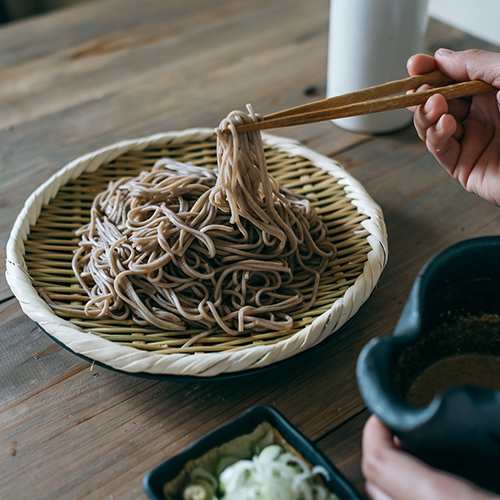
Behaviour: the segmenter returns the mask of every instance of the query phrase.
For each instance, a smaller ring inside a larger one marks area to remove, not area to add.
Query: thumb
[[[456,81],[464,81],[478,79],[490,84],[500,89],[500,53],[486,51],[475,49],[457,52],[447,49],[438,49],[435,54],[435,59],[439,70],[451,78]]]

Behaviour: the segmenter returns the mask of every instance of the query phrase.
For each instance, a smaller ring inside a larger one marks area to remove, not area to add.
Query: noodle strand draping
[[[124,178],[110,182],[106,191],[97,195],[92,205],[90,222],[78,230],[81,243],[73,258],[73,270],[89,298],[84,313],[95,318],[132,319],[138,325],[150,324],[162,329],[177,331],[193,331],[196,340],[217,330],[233,335],[289,329],[293,326],[292,313],[315,303],[321,274],[334,256],[335,248],[328,240],[326,227],[306,200],[281,189],[268,174],[260,132],[237,133],[236,124],[258,119],[250,110],[250,115],[236,110],[222,121],[217,131],[217,176],[206,169],[165,159],[135,178]],[[311,289],[307,303],[299,289]]]

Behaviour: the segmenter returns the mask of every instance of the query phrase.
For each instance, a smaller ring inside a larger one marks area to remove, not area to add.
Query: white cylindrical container
[[[422,50],[424,37],[427,25],[427,8],[428,0],[331,0],[328,67],[327,96],[332,96],[351,92],[362,88],[407,76],[406,69],[406,60],[413,54]],[[411,116],[405,109],[334,120],[335,124],[352,131],[367,133],[383,133],[401,128],[409,123]]]

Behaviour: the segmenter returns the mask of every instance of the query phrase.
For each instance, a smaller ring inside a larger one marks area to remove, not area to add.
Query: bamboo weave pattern
[[[28,272],[38,293],[49,303],[54,313],[81,328],[110,341],[159,354],[182,353],[208,353],[273,343],[287,338],[311,323],[316,317],[327,311],[336,300],[341,297],[362,273],[370,247],[367,238],[368,231],[361,224],[367,217],[359,212],[346,194],[344,186],[334,177],[305,158],[291,155],[274,147],[267,146],[265,151],[270,173],[285,187],[309,199],[327,226],[329,237],[339,250],[337,257],[322,276],[317,300],[314,308],[295,314],[293,330],[284,332],[265,332],[236,338],[219,331],[190,345],[184,346],[191,337],[191,332],[167,332],[154,327],[137,327],[132,322],[85,318],[83,307],[86,298],[71,270],[72,253],[79,243],[74,231],[89,220],[89,210],[94,196],[103,190],[111,179],[134,175],[151,168],[158,159],[167,157],[209,168],[216,167],[215,139],[201,142],[191,141],[167,144],[163,147],[149,147],[141,151],[130,151],[103,165],[95,172],[85,174],[61,187],[56,196],[44,207],[25,244],[25,258]],[[83,310],[81,314],[69,314],[63,309],[70,304],[74,308]],[[307,298],[308,289],[302,291]]]

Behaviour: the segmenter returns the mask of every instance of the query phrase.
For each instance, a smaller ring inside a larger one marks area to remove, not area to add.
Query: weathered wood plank
[[[272,397],[271,401],[283,411],[311,437],[316,439],[318,430],[328,428],[317,424],[325,417],[333,428],[334,422],[345,421],[348,415],[353,415],[362,408],[354,378],[355,359],[363,344],[374,335],[388,334],[395,324],[405,298],[417,271],[433,253],[462,238],[496,232],[500,227],[500,215],[496,208],[466,193],[442,172],[414,137],[413,131],[407,130],[395,136],[387,137],[357,147],[344,153],[343,158],[376,196],[386,209],[392,245],[392,259],[375,293],[369,302],[334,341],[317,354],[318,358],[310,362],[299,387],[295,379],[287,379],[279,397]],[[119,485],[113,482],[96,490],[96,496],[117,492],[131,499],[140,489],[138,478],[135,485]],[[339,391],[348,397],[341,397],[342,404],[349,402],[351,412],[341,411],[342,417],[338,420]],[[141,465],[129,470],[129,474],[140,476]],[[338,361],[348,367],[348,371],[338,370]],[[272,382],[267,384],[268,393],[276,388]],[[325,409],[322,402],[325,398],[328,402]],[[164,449],[165,456],[169,456],[169,450]],[[152,457],[141,457],[146,462]],[[332,384],[330,376],[337,382]],[[259,394],[258,388],[253,395]]]
[[[360,492],[364,492],[364,479],[361,470],[361,440],[363,427],[369,415],[368,411],[364,410],[349,420],[320,440],[316,443],[321,450],[329,457],[336,466],[345,476]]]
[[[383,208],[389,232],[391,258],[384,277],[389,281],[402,274],[414,274],[432,254],[459,240],[475,236],[497,233],[500,228],[500,214],[497,208],[474,195],[466,192],[439,167],[420,142],[416,140],[416,134],[411,128],[391,136],[380,137],[375,141],[362,145],[340,155],[339,159],[366,187]]]
[[[385,209],[391,244],[391,257],[388,268],[372,298],[343,330],[303,362],[248,380],[209,385],[148,382],[98,369],[96,378],[87,370],[77,373],[48,390],[40,392],[19,403],[16,398],[6,411],[0,413],[0,448],[7,449],[12,441],[17,441],[18,453],[5,462],[0,458],[0,472],[11,485],[27,470],[31,470],[30,481],[24,483],[25,490],[60,497],[76,491],[99,498],[112,493],[132,498],[140,493],[140,478],[145,471],[251,404],[262,402],[274,404],[308,435],[315,440],[362,410],[363,406],[356,389],[354,367],[358,352],[370,337],[391,332],[416,272],[431,254],[462,238],[497,231],[500,226],[500,215],[496,208],[466,193],[439,169],[409,129],[394,136],[387,136],[344,152],[340,158],[356,176],[361,179]],[[26,319],[27,326],[17,332],[29,331],[31,322]],[[47,462],[47,455],[61,457]],[[2,335],[15,334],[2,329]],[[50,378],[42,383],[50,385]],[[72,461],[65,459],[71,453]]]
[[[87,367],[62,381],[56,372],[39,382],[45,390],[34,389],[23,398],[17,398],[0,411],[0,449],[8,449],[15,441],[17,450],[15,457],[0,457],[0,497],[3,485],[15,485],[17,477],[29,470],[31,479],[23,484],[24,491],[37,497],[61,497],[75,491],[84,494],[88,489],[101,498],[118,488],[124,477],[135,478],[127,488],[136,497],[140,488],[140,478],[146,470],[198,437],[254,403],[263,402],[275,404],[309,435],[318,437],[362,408],[360,400],[355,394],[355,383],[352,377],[353,364],[362,342],[352,343],[351,332],[346,331],[333,343],[297,364],[293,364],[282,370],[263,375],[247,381],[235,381],[213,384],[192,384],[146,381],[95,367],[92,373]],[[118,479],[114,485],[109,485],[112,477]],[[64,458],[71,452],[71,461]],[[55,457],[50,461],[45,460],[47,456]]]
[[[33,20],[0,31],[0,41],[7,31],[14,33],[6,47],[22,52],[20,61],[7,59],[0,73],[6,83],[0,87],[0,165],[0,204],[3,216],[0,222],[0,258],[4,261],[4,246],[12,223],[27,196],[50,175],[76,156],[118,140],[160,131],[198,126],[213,126],[228,109],[239,107],[250,99],[258,110],[271,110],[307,101],[316,96],[304,96],[304,88],[315,87],[319,95],[324,94],[326,47],[326,0],[311,9],[301,1],[288,2],[285,14],[279,4],[262,1],[258,4],[243,2],[215,2],[211,9],[198,8],[198,0],[188,3],[176,2],[168,9],[160,2],[151,1],[138,13],[134,30],[129,27],[136,4],[128,0],[128,4],[117,10],[116,2],[100,2],[94,15],[95,23],[89,20],[92,14],[88,6],[71,9],[40,19],[43,29]],[[275,131],[300,140],[328,155],[368,139],[325,124]],[[432,22],[428,41],[433,46],[446,45],[458,48],[487,44]],[[56,33],[40,43],[40,48],[24,53],[20,41],[28,29],[38,36],[48,25]],[[11,296],[2,273],[0,277],[0,301]],[[71,25],[79,20],[83,29],[68,29],[63,20]],[[52,43],[59,35],[65,41],[56,46]],[[128,23],[121,18],[129,5]],[[276,30],[275,19],[278,14],[282,28]]]
[[[29,394],[35,394],[45,390],[44,380],[52,385],[84,368],[89,364],[80,362],[77,358],[69,353],[61,352],[62,348],[52,341],[35,323],[28,320],[15,300],[11,299],[0,305],[1,340],[0,345],[0,378],[1,382],[0,401],[0,408],[4,408],[9,401],[25,399]]]
[[[0,69],[26,63],[70,47],[84,46],[88,44],[87,48],[96,47],[95,53],[98,54],[104,51],[104,46],[100,46],[98,42],[113,39],[116,33],[126,32],[148,23],[172,23],[172,34],[177,34],[173,29],[178,22],[183,29],[186,20],[207,18],[215,11],[221,16],[220,8],[224,8],[226,13],[231,14],[231,6],[222,0],[212,0],[209,10],[203,0],[190,0],[188,4],[182,0],[169,0],[168,5],[159,0],[143,0],[139,3],[133,0],[93,0],[80,3],[70,8],[31,18],[24,19],[10,24],[0,30],[0,45],[2,49],[0,56]],[[234,8],[244,9],[244,3],[233,2]],[[116,48],[123,47],[120,43]]]
[[[304,3],[293,1],[288,4],[287,31],[273,29],[274,20],[281,8],[279,4],[260,1],[255,4],[240,0],[233,2],[215,2],[209,10],[200,0],[183,5],[177,4],[167,7],[156,1],[156,8],[134,20],[133,13],[138,7],[129,9],[127,22],[117,23],[115,19],[116,5],[103,3],[108,8],[95,23],[100,32],[95,27],[92,37],[84,45],[74,40],[45,55],[4,69],[0,100],[4,102],[0,114],[1,127],[7,127],[111,95],[130,84],[146,89],[153,85],[160,86],[162,97],[174,92],[179,81],[189,81],[192,88],[202,88],[210,73],[226,72],[227,77],[237,78],[230,65],[236,64],[249,65],[248,57],[257,56],[262,59],[268,59],[267,54],[286,45],[292,50],[297,45],[307,43],[311,31],[311,38],[319,39],[326,29],[326,21],[317,11],[306,17]],[[260,36],[252,36],[257,25],[261,28]],[[210,101],[210,94],[202,93],[203,100]],[[119,10],[128,10],[126,5]],[[226,84],[222,90],[229,90]],[[255,73],[252,80],[255,84]]]
[[[212,384],[151,381],[90,366],[54,344],[20,310],[13,298],[0,305],[0,452],[0,498],[141,497],[141,476],[150,468],[252,404],[263,402],[275,405],[314,440],[324,436],[318,443],[359,486],[359,437],[365,413],[355,384],[354,365],[360,349],[368,339],[392,330],[417,270],[431,254],[464,237],[499,232],[500,218],[495,208],[465,193],[439,170],[411,130],[372,140],[337,129],[328,124],[319,124],[276,132],[300,139],[324,154],[335,155],[360,179],[383,207],[389,227],[391,261],[374,295],[357,316],[331,341],[298,362],[251,379]],[[259,112],[307,101],[303,89],[312,85],[324,93],[328,0],[310,8],[306,1],[275,2],[213,1],[207,10],[204,0],[175,0],[166,4],[160,0],[105,0],[0,29],[0,139],[2,146],[0,153],[0,254],[15,216],[28,194],[72,157],[123,138],[195,126],[213,126],[226,111],[251,100]],[[432,22],[429,39],[432,46],[485,46],[457,31]],[[1,276],[0,301],[10,297]]]
[[[324,91],[327,25],[324,14],[328,2],[306,15],[308,8],[302,1],[287,2],[286,28],[275,29],[275,19],[282,9],[274,3],[262,2],[258,5],[236,2],[226,11],[223,3],[217,3],[213,15],[221,20],[197,19],[200,14],[192,13],[193,28],[165,34],[172,22],[175,28],[176,17],[170,20],[166,9],[158,19],[154,12],[137,28],[156,38],[151,43],[122,46],[99,54],[83,53],[76,59],[69,58],[70,49],[65,47],[6,70],[10,80],[0,92],[0,129],[1,150],[0,195],[3,216],[0,222],[0,244],[2,253],[11,226],[24,201],[33,190],[68,161],[79,155],[115,141],[161,131],[201,126],[214,126],[226,112],[251,100],[257,110],[269,110],[312,99],[304,94],[305,87],[316,86],[320,94]],[[366,138],[323,124],[287,130],[287,134],[332,154]],[[2,275],[0,279],[0,300],[10,296]],[[183,8],[204,12],[212,9],[197,9],[195,2]],[[8,125],[14,120],[21,122],[13,128]],[[99,26],[104,33],[106,25],[104,21]]]

